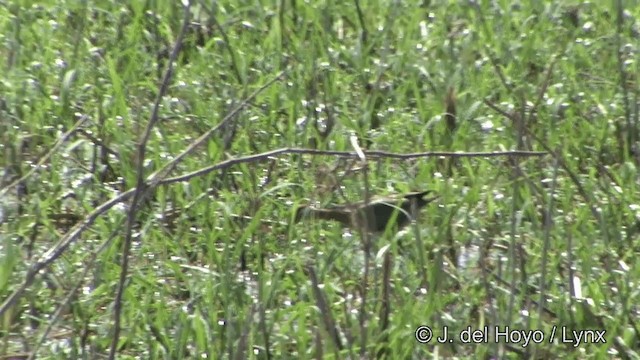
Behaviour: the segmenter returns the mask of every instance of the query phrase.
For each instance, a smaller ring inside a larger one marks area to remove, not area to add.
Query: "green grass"
[[[237,1],[200,2],[190,7],[191,17],[165,91],[161,84],[183,24],[185,11],[178,2],[33,2],[24,0],[0,6],[0,148],[0,302],[0,356],[35,355],[39,358],[227,358],[231,359],[482,358],[639,359],[640,337],[638,324],[640,166],[638,67],[640,10],[635,1],[594,2],[428,1]],[[360,232],[345,233],[335,223],[321,222],[291,223],[295,206],[304,203],[330,204],[360,201],[367,197],[425,189],[434,189],[441,197],[422,211],[416,224],[397,236],[382,236],[367,254]],[[509,342],[420,344],[414,334],[419,326],[431,326],[438,337],[445,325],[450,335],[486,326],[543,332],[545,342],[527,345]],[[420,157],[403,159],[369,156],[366,175],[358,158],[327,154],[322,151],[353,152],[352,136],[362,148],[399,154],[437,152],[543,151],[545,156]],[[139,172],[148,180],[204,134],[222,124],[194,151],[187,152],[171,173],[155,175],[155,181],[220,164],[217,168],[153,187],[142,199],[136,196]],[[562,344],[561,330],[605,330],[606,343]],[[290,152],[229,164],[223,162],[282,148],[318,149],[319,153]],[[138,154],[148,122],[157,121],[150,130],[142,167],[138,165]],[[455,124],[447,116],[447,105],[455,104]],[[456,100],[445,101],[451,89]],[[555,327],[556,342],[548,342]]]

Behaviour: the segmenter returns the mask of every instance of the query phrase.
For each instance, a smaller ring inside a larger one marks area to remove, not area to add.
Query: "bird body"
[[[386,197],[375,199],[367,203],[363,202],[345,205],[333,206],[325,208],[314,208],[307,206],[302,206],[297,210],[295,221],[298,222],[303,219],[308,218],[338,221],[344,226],[354,229],[359,229],[361,228],[373,233],[379,233],[384,232],[390,225],[395,231],[399,230],[411,222],[412,204],[415,204],[417,211],[438,197],[424,198],[433,191],[409,192],[399,197]]]

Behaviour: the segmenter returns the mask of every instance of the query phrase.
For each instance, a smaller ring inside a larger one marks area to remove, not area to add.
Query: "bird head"
[[[404,197],[408,199],[417,199],[418,201],[417,203],[419,208],[437,199],[438,199],[439,196],[433,196],[425,198],[427,195],[432,194],[435,192],[431,190],[427,190],[425,191],[408,193]]]
[[[294,219],[294,223],[297,223],[309,214],[309,209],[308,205],[300,205],[296,210]]]

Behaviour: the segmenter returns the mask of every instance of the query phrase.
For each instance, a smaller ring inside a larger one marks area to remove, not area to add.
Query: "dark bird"
[[[380,233],[385,231],[389,225],[394,231],[398,231],[411,222],[412,203],[415,203],[417,211],[437,198],[437,196],[424,198],[433,191],[429,191],[413,192],[405,194],[401,196],[385,197],[371,200],[367,205],[363,202],[345,205],[341,205],[324,208],[315,208],[304,205],[297,209],[295,219],[296,223],[303,219],[318,219],[338,221],[344,226],[354,230],[362,228],[372,233]]]

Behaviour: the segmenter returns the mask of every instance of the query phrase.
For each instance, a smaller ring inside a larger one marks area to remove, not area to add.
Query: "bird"
[[[366,203],[362,202],[344,205],[336,205],[324,208],[315,208],[307,205],[303,205],[297,208],[294,221],[297,223],[304,219],[317,219],[337,221],[345,227],[355,230],[362,228],[368,232],[376,234],[382,233],[390,226],[395,232],[400,230],[411,222],[412,203],[415,203],[417,211],[438,198],[439,196],[425,197],[434,192],[428,189],[427,191],[411,192],[398,196],[391,196],[374,199]]]

